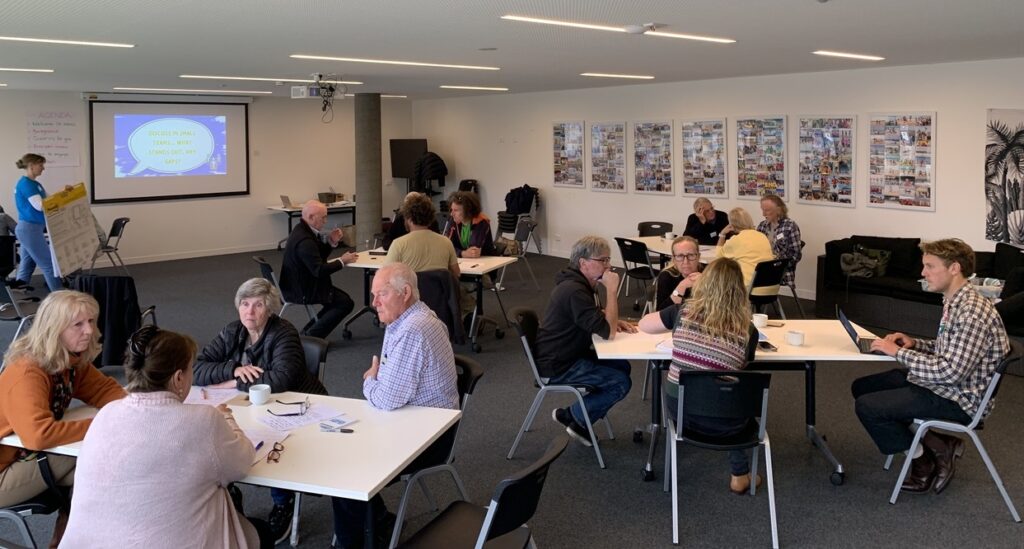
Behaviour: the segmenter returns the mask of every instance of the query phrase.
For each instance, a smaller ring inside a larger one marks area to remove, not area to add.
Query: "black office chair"
[[[441,473],[448,473],[455,484],[461,498],[465,501],[468,497],[461,479],[453,465],[461,424],[465,419],[465,414],[470,397],[484,372],[482,366],[471,358],[461,355],[455,355],[455,361],[458,374],[457,383],[460,400],[460,406],[463,416],[454,428],[455,433],[450,442],[450,446],[445,462],[422,468],[412,473],[402,475],[400,479],[406,483],[396,516],[396,520],[390,543],[389,549],[393,549],[398,542],[411,495],[413,486],[419,485],[430,503],[432,510],[437,510],[437,505],[423,481],[426,477]],[[442,437],[434,444],[444,444],[446,438]]]
[[[583,396],[595,389],[585,384],[567,385],[549,384],[548,380],[540,376],[534,357],[536,346],[536,339],[540,323],[536,311],[523,307],[517,307],[509,312],[509,317],[520,338],[536,384],[539,390],[506,458],[511,460],[525,432],[530,429],[541,404],[548,393],[567,393],[572,395],[580,405],[583,411],[584,419],[599,465],[603,470],[605,466],[593,425],[583,401]],[[609,439],[615,439],[607,414],[604,419]]]
[[[36,461],[40,469],[41,475],[48,487],[46,491],[30,499],[18,504],[0,508],[0,519],[5,519],[11,521],[22,539],[24,547],[35,549],[37,546],[25,519],[26,517],[34,515],[49,515],[63,508],[67,509],[70,505],[69,490],[56,485],[47,455],[42,453],[37,455]],[[0,547],[13,547],[13,545],[0,540]]]
[[[40,303],[40,298],[29,295],[33,288],[19,281],[7,282],[7,276],[14,271],[18,264],[16,236],[0,235],[0,280],[10,300],[10,304],[4,304],[3,309],[0,313],[0,319],[24,321],[25,318],[35,313]]]
[[[642,287],[646,292],[647,280],[652,282],[656,279],[658,271],[653,267],[647,246],[642,242],[621,237],[615,237],[623,262],[625,273],[620,283],[620,289],[624,283],[627,297],[629,293],[629,279],[631,278],[640,282]],[[639,311],[642,297],[634,301],[634,309]]]
[[[125,276],[131,276],[118,252],[119,243],[123,235],[126,224],[131,220],[126,217],[121,217],[114,220],[110,231],[105,240],[96,251],[94,255],[90,266],[89,273],[93,271],[96,262],[101,254],[106,254],[113,267],[120,267],[124,272]]]
[[[751,304],[755,312],[761,313],[769,303],[782,319],[786,318],[784,311],[779,300],[779,291],[785,271],[789,263],[789,259],[774,259],[758,263],[755,267],[754,276],[748,293]]]
[[[801,306],[799,297],[798,297],[795,285],[795,275],[793,280],[789,282],[788,286],[791,291],[793,297],[797,307],[798,312],[801,318],[806,318]],[[801,240],[800,247],[802,251],[805,246],[805,242]]]
[[[668,232],[673,232],[673,224],[668,222],[652,221],[647,221],[638,223],[638,234],[640,237],[657,236],[661,236]]]
[[[666,424],[665,491],[671,483],[672,502],[673,544],[679,544],[678,451],[677,442],[701,448],[719,451],[754,449],[751,464],[750,495],[756,495],[758,460],[757,448],[763,446],[764,450],[773,548],[778,548],[778,536],[775,504],[772,461],[769,438],[766,430],[768,397],[771,375],[767,373],[742,371],[684,371],[680,373],[678,405],[677,410],[669,410],[668,399],[663,399],[663,414]],[[737,434],[725,436],[713,436],[684,428],[686,415],[747,421],[745,428]],[[671,476],[667,473],[671,464]]]
[[[262,277],[269,281],[280,291],[280,286],[276,274],[268,261],[263,256],[252,256],[252,259],[258,264]],[[310,320],[315,322],[316,314],[310,304],[302,304]],[[279,316],[283,316],[288,307],[299,304],[291,303],[284,299],[282,292],[282,309],[278,312]]]
[[[913,456],[923,437],[930,429],[934,429],[967,434],[973,442],[982,458],[1014,521],[1021,522],[1021,518],[1008,494],[1004,485],[991,459],[976,432],[982,428],[985,414],[991,400],[996,396],[1003,376],[1010,365],[1024,359],[1024,344],[1010,339],[1010,351],[997,367],[978,409],[967,425],[950,421],[921,418],[913,420],[917,430],[889,501],[891,504],[895,504],[906,476],[909,471]],[[884,467],[887,471],[890,467],[894,456],[888,455]]]
[[[411,549],[433,549],[443,547],[447,549],[492,548],[524,548],[532,545],[532,536],[526,524],[534,515],[551,465],[566,449],[569,437],[562,435],[551,442],[543,456],[528,467],[498,483],[487,508],[463,501],[454,502],[400,547]]]

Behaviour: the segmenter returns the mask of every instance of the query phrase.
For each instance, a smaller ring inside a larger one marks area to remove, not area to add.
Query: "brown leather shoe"
[[[962,456],[964,449],[964,441],[958,437],[947,435],[943,435],[929,431],[922,440],[932,451],[935,457],[935,483],[933,488],[936,494],[941,493],[948,485],[955,473],[956,459]]]
[[[927,447],[921,457],[913,459],[910,473],[901,486],[901,490],[911,493],[924,493],[930,490],[935,480],[936,474],[936,466],[935,461]]]
[[[751,478],[750,473],[738,476],[732,475],[730,481],[730,491],[737,495],[743,495],[749,493]],[[756,481],[756,486],[759,487],[762,485],[763,478],[758,474]]]

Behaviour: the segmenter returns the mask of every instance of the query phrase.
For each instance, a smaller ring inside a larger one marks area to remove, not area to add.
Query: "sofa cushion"
[[[919,246],[920,238],[879,237],[871,236],[855,235],[850,238],[852,245],[861,245],[867,248],[890,250],[892,255],[887,271],[888,276],[900,278],[912,278],[916,280],[919,276],[922,266],[921,259],[922,255]]]
[[[1007,299],[1004,299],[995,306],[1002,319],[1007,332],[1009,335],[1021,337],[1024,336],[1024,293],[1019,293]]]
[[[1021,249],[1006,243],[1001,242],[996,244],[993,271],[993,276],[1004,281],[1008,278],[1011,271],[1019,267],[1024,267],[1024,254]]]

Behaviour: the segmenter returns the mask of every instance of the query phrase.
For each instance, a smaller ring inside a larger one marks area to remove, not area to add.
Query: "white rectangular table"
[[[351,224],[355,225],[356,219],[356,203],[351,201],[344,201],[326,204],[328,214],[343,213],[351,214]],[[271,211],[281,212],[286,214],[288,219],[288,236],[291,233],[295,219],[301,217],[302,207],[293,205],[292,207],[276,206],[268,206],[267,209]],[[283,243],[287,240],[287,236],[278,243],[277,249],[281,251]]]
[[[816,363],[820,361],[881,362],[893,362],[892,356],[860,353],[838,320],[786,320],[783,327],[767,327],[762,330],[772,344],[778,348],[777,352],[758,350],[754,361],[747,369],[768,370],[803,370],[805,374],[805,407],[806,435],[834,467],[830,479],[834,485],[841,485],[845,478],[845,470],[816,429],[815,376]],[[653,460],[660,427],[660,397],[661,373],[671,359],[671,343],[659,347],[657,343],[671,340],[671,333],[653,334],[638,333],[634,334],[619,333],[610,341],[593,335],[594,347],[600,359],[624,359],[647,360],[652,372],[652,441],[644,472],[644,480],[653,479]],[[786,343],[785,333],[790,330],[799,330],[805,332],[805,345],[793,346]],[[853,325],[860,336],[875,337],[872,333],[859,326]]]
[[[484,275],[504,268],[518,260],[515,256],[482,256],[478,258],[458,258],[461,275],[473,283],[476,297],[476,306],[473,313],[470,329],[472,349],[476,352],[480,352],[480,347],[477,341],[477,327],[483,316],[483,279]],[[347,339],[351,337],[350,324],[365,313],[374,313],[370,292],[373,274],[384,265],[386,253],[381,247],[371,251],[359,252],[359,258],[346,266],[364,269],[364,306],[344,320],[342,336]],[[495,292],[503,318],[506,316],[500,293]]]

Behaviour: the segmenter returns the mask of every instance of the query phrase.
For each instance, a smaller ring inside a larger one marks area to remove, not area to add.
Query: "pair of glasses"
[[[595,258],[587,257],[586,259],[599,262],[603,264],[608,265],[611,263],[611,257],[605,257]]]
[[[674,260],[681,261],[694,261],[699,259],[699,253],[687,253],[685,254],[676,254],[672,256]]]
[[[280,459],[281,455],[285,448],[283,444],[279,442],[275,442],[272,450],[268,453],[267,458],[267,463],[278,463]]]
[[[278,404],[287,405],[296,405],[300,407],[298,412],[285,413],[279,414],[268,409],[267,412],[271,414],[279,417],[302,416],[306,414],[311,406],[308,396],[304,401],[298,402],[283,402],[279,400],[275,400]]]

